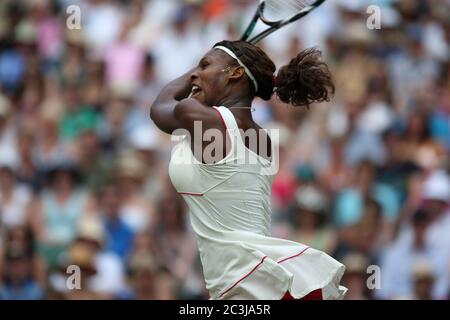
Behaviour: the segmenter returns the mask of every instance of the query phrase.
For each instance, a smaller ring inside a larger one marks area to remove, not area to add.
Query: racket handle
[[[245,41],[248,39],[255,26],[257,22],[257,20],[255,20],[251,22],[245,31],[240,40]]]
[[[245,41],[247,40],[255,27],[260,16],[265,6],[265,2],[261,2],[259,6],[257,8],[253,17],[251,21],[244,32],[240,39],[240,40]]]

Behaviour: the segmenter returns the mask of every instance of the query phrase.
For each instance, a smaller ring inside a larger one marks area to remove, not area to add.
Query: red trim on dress
[[[179,194],[184,195],[198,196],[202,196],[205,195],[201,193],[185,192],[178,192]]]
[[[221,297],[236,286],[239,283],[249,276],[252,273],[262,264],[267,257],[268,256],[264,256],[260,262],[249,272],[244,276],[241,278],[230,287],[223,292],[219,297]]]
[[[249,272],[244,276],[237,281],[229,288],[224,291],[219,297],[221,297],[226,293],[236,286],[239,283],[252,274],[264,261],[267,257],[268,256],[264,256],[260,262]],[[277,262],[279,264],[285,261],[299,256],[305,252],[306,250],[310,248],[311,247],[306,247],[300,252],[299,253],[292,256],[287,257]]]
[[[295,257],[299,256],[305,252],[306,250],[310,248],[311,247],[306,247],[306,248],[301,251],[301,252],[297,254],[283,259],[279,261],[276,262],[279,264],[285,261]]]
[[[290,293],[291,292],[287,291],[281,300],[323,300],[322,289],[320,288],[313,291],[312,291],[305,296],[299,299],[295,299]],[[279,264],[283,262],[292,258],[297,257],[304,253],[306,250],[310,248],[311,247],[306,247],[306,248],[301,251],[301,252],[297,254],[283,259],[277,262]]]

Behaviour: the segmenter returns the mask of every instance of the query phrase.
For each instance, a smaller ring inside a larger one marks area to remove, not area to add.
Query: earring
[[[226,68],[221,70],[221,72],[228,72],[230,70],[230,66],[226,67]]]

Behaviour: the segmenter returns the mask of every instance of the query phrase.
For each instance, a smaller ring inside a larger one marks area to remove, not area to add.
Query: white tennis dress
[[[227,132],[233,142],[229,154],[215,164],[203,164],[194,158],[188,139],[184,139],[174,147],[169,167],[169,174],[175,188],[183,197],[189,206],[191,223],[196,234],[206,285],[212,299],[281,299],[288,290],[294,298],[300,298],[317,289],[322,289],[323,299],[342,299],[347,289],[338,285],[346,267],[326,254],[302,244],[286,240],[270,237],[271,209],[270,200],[271,186],[274,175],[265,169],[271,166],[269,161],[246,148],[241,137],[233,114],[225,107],[215,107],[227,128]]]

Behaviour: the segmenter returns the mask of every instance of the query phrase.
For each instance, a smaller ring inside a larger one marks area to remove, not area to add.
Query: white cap
[[[309,210],[316,212],[320,212],[325,208],[326,204],[326,199],[323,193],[316,188],[311,186],[301,187],[297,191],[295,197],[297,206],[304,209]]]
[[[433,279],[435,276],[432,266],[427,260],[425,260],[420,259],[415,261],[414,262],[412,266],[412,274],[415,279],[425,279],[423,278]]]
[[[423,184],[422,189],[422,195],[423,199],[428,200],[439,200],[445,202],[450,202],[450,178],[443,170],[439,170],[434,172],[427,178]]]
[[[81,238],[98,242],[100,244],[102,244],[105,236],[103,226],[101,221],[99,217],[95,216],[83,217],[79,222],[78,229],[78,235],[77,233],[78,238]]]

